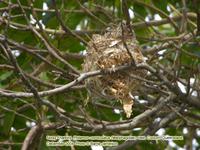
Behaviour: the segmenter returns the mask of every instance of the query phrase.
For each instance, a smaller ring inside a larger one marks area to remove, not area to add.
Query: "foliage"
[[[46,135],[86,135],[90,136],[101,135],[111,136],[116,135],[132,136],[143,135],[157,135],[163,131],[165,135],[185,137],[183,141],[173,141],[175,145],[174,149],[182,148],[199,149],[200,145],[199,135],[200,129],[200,26],[200,6],[197,0],[185,1],[168,0],[164,1],[150,0],[123,0],[108,1],[102,0],[73,0],[67,1],[43,0],[0,0],[0,7],[0,149],[35,149],[54,149],[54,147],[46,147]],[[82,66],[85,56],[87,45],[93,34],[102,34],[106,32],[107,27],[118,24],[130,17],[131,26],[142,49],[142,53],[147,59],[146,63],[139,66],[132,66],[138,69],[146,69],[148,73],[147,77],[136,79],[144,81],[143,86],[134,97],[134,103],[132,117],[127,119],[119,102],[108,99],[99,100],[91,99],[86,106],[85,102],[89,97],[83,81],[93,76],[107,74],[105,70],[83,73]],[[120,145],[114,149],[129,149],[133,146],[137,149],[155,149],[159,147],[170,150],[172,141],[135,141],[128,142],[120,141]],[[75,149],[91,149],[90,146],[84,147],[75,146]],[[63,149],[73,149],[73,147],[59,147]]]

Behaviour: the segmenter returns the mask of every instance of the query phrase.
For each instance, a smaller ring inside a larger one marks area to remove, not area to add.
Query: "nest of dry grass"
[[[84,72],[92,71],[101,69],[114,68],[123,65],[133,63],[133,58],[136,65],[145,61],[143,56],[141,52],[136,39],[134,35],[129,33],[126,26],[119,25],[116,27],[111,27],[108,32],[103,35],[99,35],[97,34],[93,35],[92,40],[88,44],[87,51],[87,55],[84,62],[83,67]],[[131,74],[139,76],[144,77],[147,71],[141,70],[136,70],[131,68],[126,70],[105,75],[92,77],[85,80],[86,87],[89,92],[90,96],[95,97],[119,100],[123,104],[123,108],[125,112],[127,117],[131,117],[132,110],[133,100],[130,95],[130,92],[133,93],[139,89],[141,85],[141,81],[131,78]]]

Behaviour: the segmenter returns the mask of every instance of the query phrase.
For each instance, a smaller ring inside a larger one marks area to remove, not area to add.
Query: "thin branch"
[[[101,19],[96,16],[87,8],[83,5],[81,3],[79,0],[76,0],[76,1],[85,12],[96,20],[101,23],[105,26],[108,24]]]
[[[177,114],[173,112],[169,114],[165,117],[159,122],[157,124],[157,122],[151,125],[149,125],[149,127],[139,136],[145,136],[152,135],[161,128],[165,127],[167,125],[171,122],[175,120],[177,118]],[[128,140],[130,141],[127,141],[113,148],[108,149],[111,150],[117,150],[126,149],[135,145],[141,142],[142,142],[142,140],[138,140],[132,141]],[[182,111],[182,108],[178,110],[178,111]]]
[[[21,149],[23,150],[36,149],[34,148],[38,147],[39,140],[40,140],[43,133],[43,129],[44,130],[42,126],[41,125],[37,125],[33,127],[32,127],[28,133],[24,141]]]
[[[59,51],[59,50],[56,49],[48,40],[48,38],[46,34],[43,30],[43,28],[41,24],[38,20],[36,14],[36,13],[32,7],[31,6],[32,10],[33,13],[32,13],[36,20],[41,32],[41,34],[36,30],[30,22],[30,21],[26,14],[24,9],[23,9],[20,1],[19,0],[17,1],[22,11],[27,22],[28,26],[35,35],[37,35],[45,45],[47,49],[52,56],[56,58],[63,63],[70,69],[75,73],[79,74],[79,71],[73,66],[61,57],[61,55]]]
[[[78,78],[71,82],[67,84],[60,87],[55,88],[51,90],[46,91],[38,92],[39,96],[44,96],[56,94],[61,92],[65,91],[81,82],[86,79],[90,77],[96,76],[98,75],[114,73],[118,71],[120,71],[128,68],[132,66],[129,65],[124,65],[126,66],[121,66],[117,67],[113,72],[113,69],[112,68],[104,70],[100,70],[94,71],[89,72],[80,74],[80,76]],[[31,97],[34,95],[31,93],[17,92],[13,93],[5,92],[1,90],[0,91],[0,95],[4,96],[15,97],[27,97],[25,98]]]
[[[38,116],[40,120],[41,118],[40,119],[41,115],[40,117],[41,113],[40,111],[41,105],[41,100],[37,90],[27,78],[24,74],[22,69],[20,68],[16,59],[13,55],[9,46],[8,46],[6,38],[5,39],[4,43],[5,49],[7,52],[9,56],[9,58],[15,68],[15,69],[19,74],[21,78],[24,83],[30,90],[34,96],[36,101],[35,100],[36,104],[37,108],[38,106]]]
[[[161,15],[167,18],[168,20],[172,25],[174,27],[177,32],[178,30],[178,28],[176,24],[173,19],[168,16],[168,14],[167,14],[160,9],[157,9],[159,8],[152,6],[154,5],[149,5],[149,4],[142,1],[136,0],[134,2],[149,8],[150,9],[151,9],[157,12]]]
[[[87,42],[81,37],[72,31],[71,30],[70,28],[65,25],[61,17],[61,14],[58,10],[56,6],[56,1],[54,0],[52,0],[56,14],[56,16],[58,20],[60,23],[60,24],[65,32],[70,34],[82,42],[86,45],[87,45]]]

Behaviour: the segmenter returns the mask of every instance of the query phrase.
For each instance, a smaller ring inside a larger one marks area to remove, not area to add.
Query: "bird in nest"
[[[137,41],[135,35],[134,31],[130,30],[130,25],[129,27],[123,22],[118,25],[109,27],[103,35],[98,34],[94,34],[88,44],[87,49],[87,55],[84,61],[83,66],[83,72],[96,71],[94,70],[113,68],[113,71],[117,67],[122,65],[133,64],[137,65],[145,62],[144,56],[142,55],[141,50]],[[128,118],[132,115],[132,107],[134,103],[133,98],[134,93],[137,93],[138,89],[141,87],[142,83],[140,80],[134,79],[130,76],[132,75],[141,77],[145,77],[146,71],[141,69],[129,68],[129,69],[117,72],[113,72],[109,74],[102,75],[88,78],[85,80],[85,84],[88,91],[90,97],[97,98],[103,98],[108,100],[112,99],[113,100],[119,100],[123,106],[124,112]]]

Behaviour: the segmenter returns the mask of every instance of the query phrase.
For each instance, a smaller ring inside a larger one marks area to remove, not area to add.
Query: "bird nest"
[[[136,65],[144,62],[145,61],[140,49],[140,48],[134,35],[134,33],[131,34],[126,25],[121,24],[116,27],[112,27],[103,35],[97,34],[93,35],[92,39],[88,44],[87,51],[87,55],[84,61],[83,68],[83,72],[95,71],[95,70],[112,68],[113,70],[117,67],[123,65],[131,64],[134,62]],[[131,68],[129,69],[99,76],[91,77],[85,80],[86,87],[91,97],[100,98],[119,100],[122,104],[127,117],[130,117],[132,112],[133,101],[132,97],[129,93],[135,93],[139,89],[141,85],[141,81],[132,78],[131,75],[137,76],[144,77],[147,71],[136,69]]]

